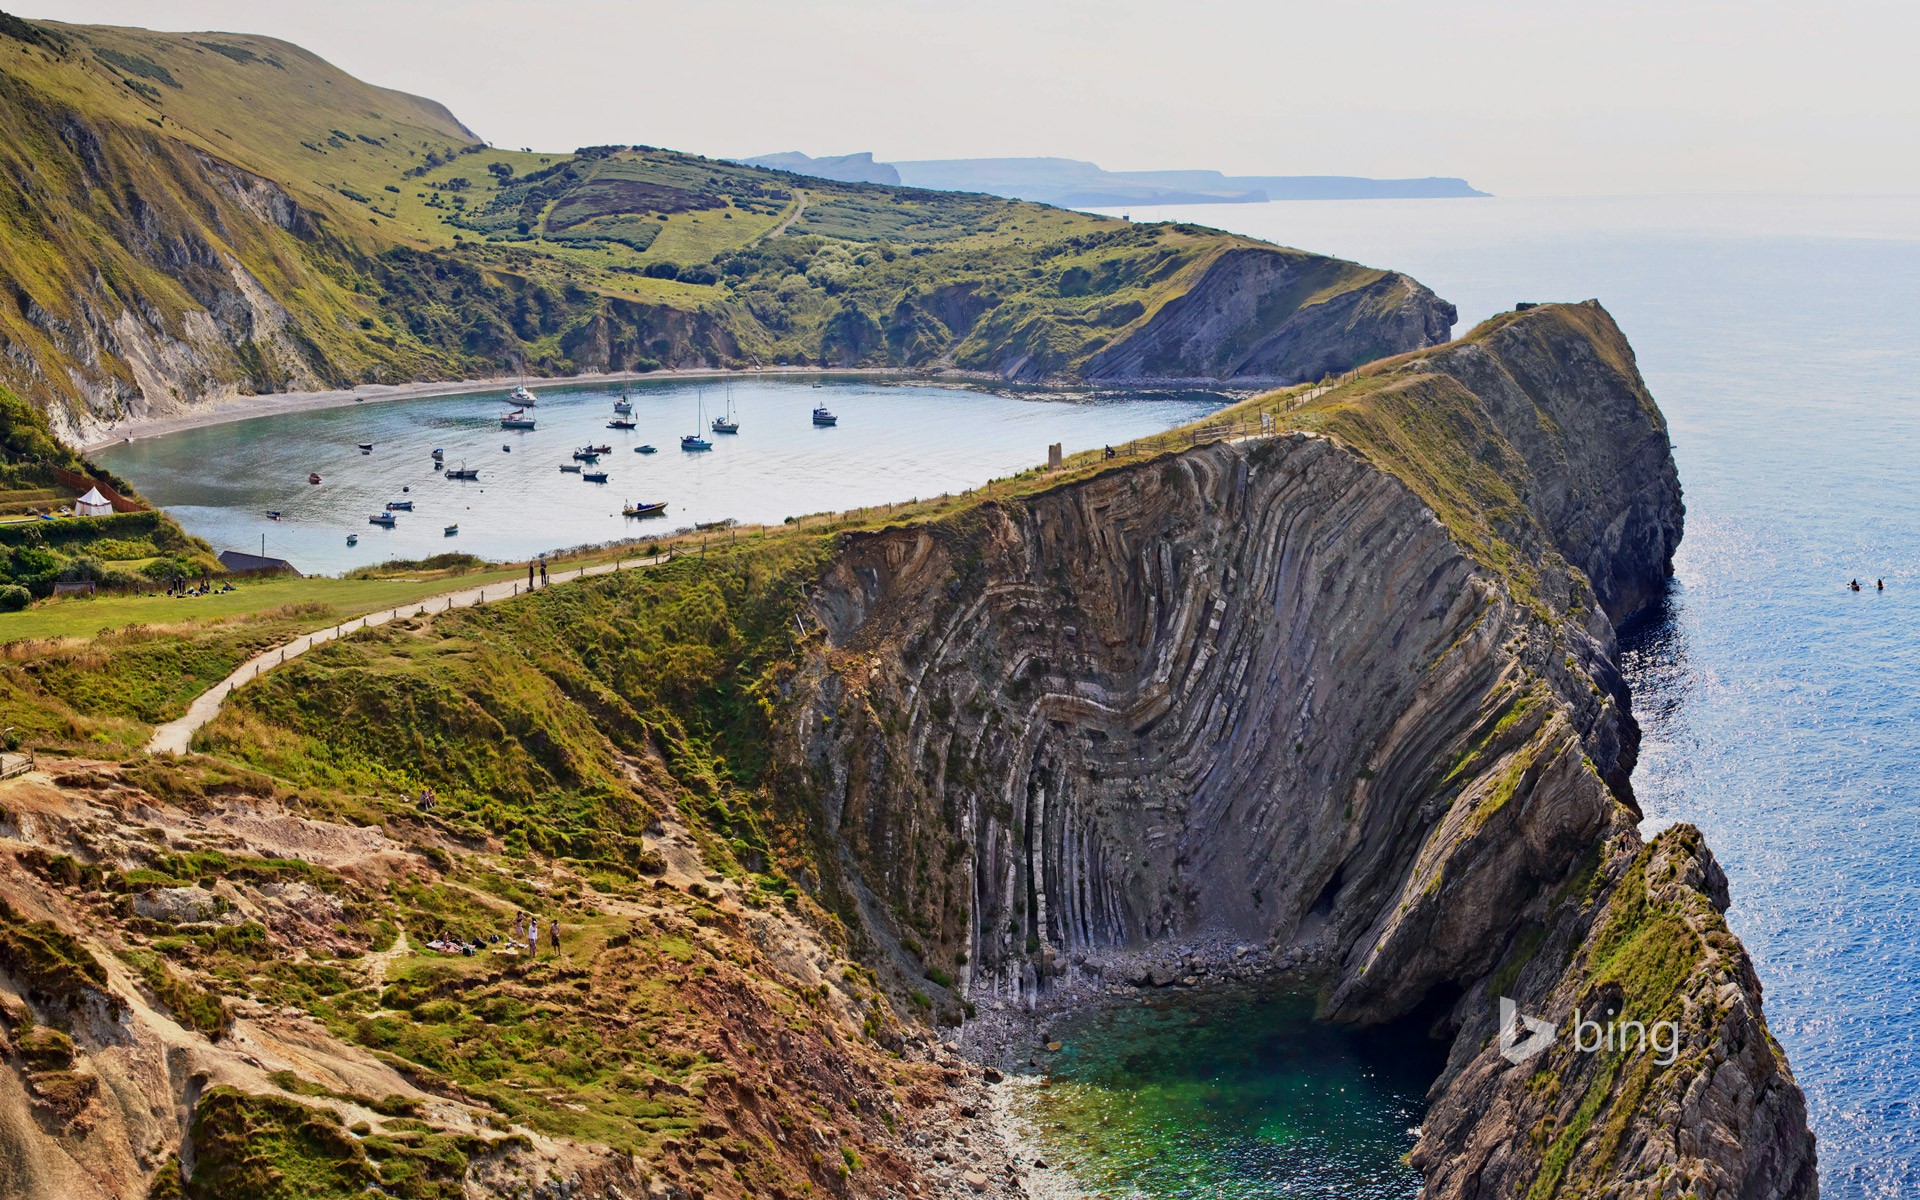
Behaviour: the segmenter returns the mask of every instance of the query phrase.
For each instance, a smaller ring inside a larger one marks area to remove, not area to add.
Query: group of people
[[[426,943],[426,948],[439,953],[473,956],[490,947],[509,953],[518,954],[523,943],[527,954],[537,957],[542,929],[541,918],[531,914],[517,914],[507,936],[489,935],[486,944],[438,936]],[[545,929],[552,951],[557,955],[562,946],[559,921],[550,918],[546,923]]]
[[[230,581],[223,584],[215,589],[210,580],[203,578],[201,582],[190,587],[186,578],[176,576],[169,581],[166,595],[171,598],[176,597],[194,597],[228,593],[236,590]]]
[[[1857,578],[1850,581],[1849,585],[1850,591],[1859,592],[1863,590],[1862,584]],[[1885,585],[1883,579],[1876,579],[1876,591],[1885,591]]]

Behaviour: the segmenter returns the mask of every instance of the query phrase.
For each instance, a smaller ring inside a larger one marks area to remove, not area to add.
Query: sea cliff
[[[1614,626],[1661,594],[1684,517],[1664,424],[1614,323],[1592,302],[1501,317],[1448,347],[1388,361],[1289,415],[1290,432],[1204,446],[948,521],[853,537],[811,601],[827,643],[787,743],[819,781],[826,817],[865,884],[869,922],[921,947],[973,999],[1020,1003],[1109,968],[1115,952],[1236,941],[1318,974],[1327,1018],[1362,1025],[1417,1018],[1453,1044],[1416,1156],[1434,1196],[1812,1195],[1813,1151],[1801,1097],[1760,1016],[1760,986],[1723,920],[1725,881],[1695,832],[1683,826],[1643,845],[1628,781],[1638,737],[1616,661]],[[1622,1020],[1677,1022],[1685,1045],[1667,1066],[1642,1055],[1577,1053],[1565,1039],[1523,1069],[1500,1058],[1499,997],[1561,1026],[1610,1007]]]

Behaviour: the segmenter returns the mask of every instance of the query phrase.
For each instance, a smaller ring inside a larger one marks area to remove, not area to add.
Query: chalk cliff
[[[977,1000],[1014,1000],[1101,965],[1110,951],[1224,936],[1262,942],[1323,976],[1325,1016],[1360,1025],[1417,1018],[1453,1044],[1415,1157],[1434,1196],[1617,1195],[1812,1196],[1816,1186],[1803,1100],[1761,1019],[1759,982],[1723,921],[1725,881],[1695,832],[1683,826],[1643,845],[1628,781],[1638,737],[1615,658],[1614,624],[1660,595],[1682,527],[1683,509],[1664,424],[1613,321],[1593,302],[1499,317],[1460,342],[1376,365],[1352,384],[1282,416],[1283,433],[1192,448],[948,521],[852,537],[812,596],[828,648],[807,677],[787,751],[811,771],[882,938],[910,939]],[[1565,1027],[1574,1010],[1679,1024],[1682,1046],[1667,1065],[1641,1053],[1581,1054],[1566,1038],[1524,1067],[1499,1057],[1499,996]]]

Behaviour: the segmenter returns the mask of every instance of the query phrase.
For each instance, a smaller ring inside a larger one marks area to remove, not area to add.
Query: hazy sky
[[[1501,194],[1705,191],[1920,191],[1920,94],[1913,57],[1920,40],[1920,4],[1887,0],[1696,2],[1313,0],[628,0],[0,0],[10,12],[74,21],[266,33],[298,42],[367,80],[441,99],[486,140],[545,149],[634,141],[729,157],[796,148],[823,155],[868,150],[886,158],[1047,155],[1092,159],[1111,169],[1210,167],[1238,173],[1458,176]]]

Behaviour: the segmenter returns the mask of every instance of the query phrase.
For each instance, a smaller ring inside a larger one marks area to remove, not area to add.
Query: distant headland
[[[742,163],[842,182],[897,185],[946,191],[976,192],[1073,208],[1110,207],[1134,204],[1253,203],[1280,200],[1309,200],[1482,197],[1490,195],[1455,177],[1385,179],[1345,176],[1233,176],[1210,170],[1108,171],[1092,162],[1054,157],[940,159],[881,162],[868,153],[818,157],[794,151],[742,159]]]

